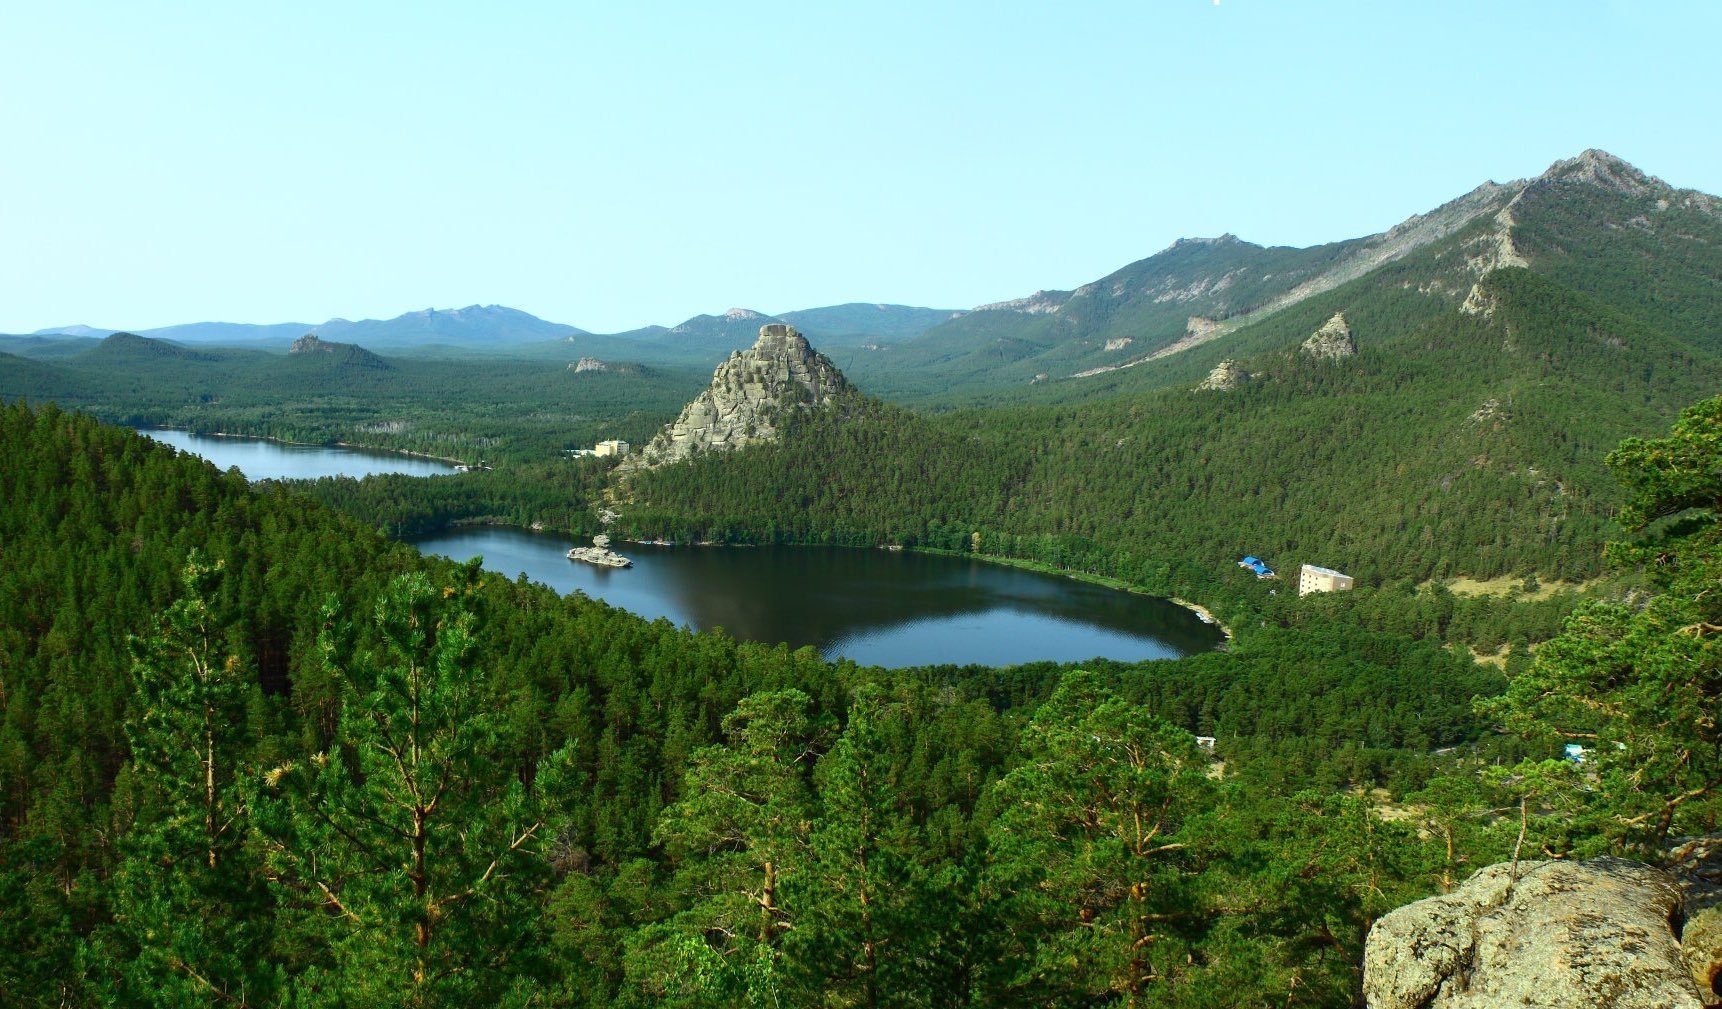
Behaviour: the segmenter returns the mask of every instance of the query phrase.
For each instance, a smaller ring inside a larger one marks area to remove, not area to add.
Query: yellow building
[[[619,440],[608,440],[597,442],[593,454],[600,457],[614,456],[619,457],[626,456],[630,449],[629,443]]]
[[[1329,592],[1350,590],[1354,585],[1354,578],[1334,570],[1305,563],[1301,566],[1298,586],[1299,596],[1315,592]]]

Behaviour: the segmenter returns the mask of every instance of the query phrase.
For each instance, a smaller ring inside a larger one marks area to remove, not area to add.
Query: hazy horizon
[[[1305,246],[1378,232],[1484,183],[1537,175],[1555,160],[1600,147],[1677,186],[1722,192],[1722,137],[1702,126],[1714,88],[1704,69],[1722,9],[1706,3],[1454,4],[1435,9],[1348,2],[1295,11],[1256,0],[1158,0],[1154,5],[1103,3],[1076,10],[880,4],[857,13],[784,4],[717,9],[572,11],[545,3],[492,11],[324,5],[166,13],[105,4],[66,4],[14,13],[1,75],[0,126],[21,156],[0,164],[0,220],[6,227],[0,333],[79,325],[144,329],[205,321],[308,324],[495,303],[594,332],[616,332],[739,307],[770,313],[860,301],[959,309],[1089,282],[1184,237],[1233,233],[1256,244]]]

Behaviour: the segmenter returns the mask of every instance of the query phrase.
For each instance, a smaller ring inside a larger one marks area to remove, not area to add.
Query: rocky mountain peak
[[[1537,181],[1545,182],[1590,184],[1629,195],[1639,195],[1669,190],[1668,186],[1660,180],[1641,171],[1627,162],[1607,152],[1589,148],[1576,157],[1555,162]]]
[[[641,468],[668,464],[707,451],[728,451],[750,443],[775,441],[785,420],[793,413],[837,408],[858,398],[852,385],[825,356],[814,350],[802,334],[789,324],[774,323],[761,326],[757,340],[747,351],[736,351],[716,368],[710,386],[686,406],[676,420],[659,432],[640,454],[629,459],[624,468]]]
[[[333,350],[332,346],[325,343],[314,333],[307,333],[294,341],[289,349],[289,354],[299,354],[317,352],[329,353]]]
[[[1336,313],[1299,347],[1302,352],[1318,359],[1337,360],[1356,355],[1357,349],[1351,331],[1342,313]]]

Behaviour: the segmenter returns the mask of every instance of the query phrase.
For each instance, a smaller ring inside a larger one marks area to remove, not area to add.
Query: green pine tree
[[[833,749],[820,760],[817,772],[821,812],[809,839],[807,870],[794,878],[787,899],[797,910],[796,928],[786,940],[811,1004],[866,1007],[927,1005],[930,959],[937,951],[937,921],[927,919],[927,870],[916,861],[924,842],[901,804],[904,793],[885,737],[904,714],[886,700],[879,688],[869,685],[859,688],[850,704],[848,724]]]
[[[325,661],[351,681],[351,693],[341,707],[335,744],[305,761],[286,763],[266,773],[255,793],[257,831],[281,898],[299,913],[296,925],[315,962],[295,979],[293,995],[298,1005],[443,1007],[531,1003],[539,975],[536,908],[550,867],[546,853],[561,829],[556,805],[565,783],[566,750],[524,770],[499,759],[504,745],[482,671],[474,667],[475,621],[466,598],[477,572],[467,568],[467,586],[436,588],[423,573],[400,576],[377,601],[372,624],[379,645],[367,648],[346,635],[331,606],[323,643]]]
[[[1022,734],[1022,763],[995,787],[1000,812],[988,831],[989,870],[984,886],[1006,933],[993,976],[986,982],[992,1000],[1036,1004],[1075,1004],[1107,999],[1135,1000],[1164,982],[1187,962],[1186,930],[1201,924],[1205,915],[1191,884],[1192,842],[1185,824],[1209,804],[1213,784],[1204,776],[1207,763],[1189,734],[1110,694],[1093,673],[1070,672]]]
[[[785,933],[795,927],[794,912],[782,895],[807,866],[807,841],[813,813],[807,770],[814,757],[814,725],[808,714],[809,697],[796,689],[746,697],[724,721],[725,743],[696,750],[682,782],[681,800],[664,811],[654,836],[677,868],[673,885],[685,904],[677,914],[636,934],[628,952],[627,972],[633,989],[660,1004],[696,1006],[771,1004],[782,986],[781,947]]]
[[[155,634],[135,642],[134,715],[127,725],[134,772],[127,777],[141,814],[119,843],[121,858],[110,884],[112,920],[86,943],[82,958],[103,998],[122,1005],[170,1007],[267,1004],[280,985],[280,976],[268,957],[272,918],[260,864],[243,845],[242,806],[236,787],[238,764],[246,746],[245,706],[254,686],[252,674],[225,648],[225,623],[211,607],[225,571],[194,551],[182,571],[183,595],[162,614]]]

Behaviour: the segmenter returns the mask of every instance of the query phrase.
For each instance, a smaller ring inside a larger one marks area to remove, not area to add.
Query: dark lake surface
[[[327,476],[351,476],[356,478],[376,474],[403,474],[417,476],[445,475],[456,472],[452,464],[411,456],[339,447],[293,445],[261,439],[204,435],[178,430],[140,429],[141,434],[207,459],[223,470],[237,466],[248,479],[314,479]]]
[[[617,543],[612,547],[634,561],[632,569],[608,569],[566,559],[565,553],[576,542],[565,537],[500,527],[474,527],[423,538],[414,544],[422,551],[463,561],[482,554],[485,568],[512,577],[522,573],[565,594],[576,590],[637,614],[704,631],[719,627],[738,639],[818,648],[827,658],[845,657],[862,664],[892,667],[946,663],[1002,666],[1040,660],[1069,662],[1101,657],[1125,661],[1176,657],[1212,649],[1223,639],[1219,631],[1182,607],[1164,600],[964,558],[869,550],[805,547],[670,547]]]

